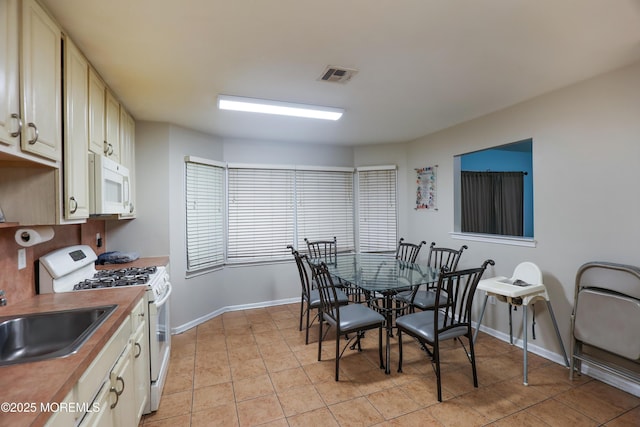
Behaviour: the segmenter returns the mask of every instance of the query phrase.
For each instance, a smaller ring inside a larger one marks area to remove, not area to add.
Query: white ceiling
[[[640,60],[640,0],[186,0],[41,0],[137,120],[169,122],[222,137],[351,145],[408,141]],[[245,96],[345,108],[346,112],[341,120],[333,122],[216,110],[217,94]],[[359,73],[347,84],[320,82],[318,78],[328,64],[358,69]]]

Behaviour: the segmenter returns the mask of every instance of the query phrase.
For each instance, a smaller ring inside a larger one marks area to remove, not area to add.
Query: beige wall
[[[486,258],[493,258],[497,265],[485,275],[510,275],[517,263],[528,259],[541,267],[567,351],[576,271],[585,262],[599,260],[640,265],[640,259],[640,200],[638,186],[640,180],[640,63],[572,86],[409,143],[406,148],[405,182],[415,188],[414,168],[438,164],[438,212],[414,211],[412,196],[401,207],[401,218],[407,218],[405,237],[415,240],[435,241],[440,245],[456,247],[466,243],[469,247],[461,262],[462,266],[478,265]],[[453,229],[453,157],[458,154],[525,139],[533,138],[535,248],[520,247],[452,239],[449,234]],[[559,353],[544,304],[537,304],[537,340],[532,343],[555,353]],[[484,324],[508,335],[507,307],[499,304],[488,307]],[[379,146],[355,149],[355,163],[385,161],[384,155],[372,159],[371,152],[384,153]],[[514,317],[516,334],[520,336],[521,310]]]

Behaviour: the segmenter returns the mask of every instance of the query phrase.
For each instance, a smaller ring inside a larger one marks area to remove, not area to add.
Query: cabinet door
[[[133,367],[135,379],[135,402],[136,416],[140,419],[144,413],[149,412],[147,408],[150,396],[150,383],[149,348],[148,329],[147,322],[143,321],[139,327],[133,338]]]
[[[65,116],[64,161],[63,165],[64,173],[64,215],[66,219],[89,218],[89,187],[87,146],[89,142],[88,102],[88,75],[89,69],[88,62],[67,36],[65,42]]]
[[[18,48],[19,44],[18,33],[18,5],[17,0],[0,0],[0,46],[0,143],[8,145],[15,146],[19,138],[19,73],[19,61]]]
[[[61,411],[54,412],[47,422],[46,421],[45,427],[65,427],[72,426],[76,424],[76,417],[82,415],[72,411],[59,410]],[[76,401],[74,394],[74,390],[70,391],[62,402],[59,403],[61,408],[64,404],[67,407],[71,407]]]
[[[21,57],[22,115],[24,126],[22,133],[21,144],[22,150],[56,161],[60,161],[62,149],[61,90],[61,45],[62,39],[61,30],[35,0],[23,0],[22,5],[22,53]]]
[[[98,410],[88,412],[79,424],[79,427],[112,427],[116,426],[114,419],[114,412],[110,407],[115,401],[115,394],[111,389],[111,385],[109,381],[105,381],[101,387],[93,403]]]
[[[135,378],[133,368],[132,346],[130,342],[111,372],[110,378],[112,394],[115,394],[117,400],[109,407],[113,410],[114,422],[114,426],[137,426],[139,421],[135,406]]]
[[[89,130],[90,134],[89,151],[98,154],[104,154],[104,148],[106,144],[105,127],[105,94],[106,86],[95,70],[90,67],[89,74]]]
[[[129,343],[117,361],[95,399],[93,404],[98,410],[87,414],[80,424],[83,427],[93,427],[97,426],[104,427],[137,426],[139,421],[135,414],[134,389],[134,378],[132,360],[131,344]]]
[[[120,214],[120,218],[135,218],[136,199],[135,182],[135,123],[132,116],[120,105],[120,163],[129,169],[129,208],[126,214]]]
[[[113,160],[120,163],[120,104],[113,94],[107,88],[106,93],[106,102],[105,106],[106,112],[106,138],[108,149],[107,155]]]

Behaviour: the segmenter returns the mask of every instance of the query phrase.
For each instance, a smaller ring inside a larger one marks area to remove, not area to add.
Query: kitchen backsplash
[[[30,247],[24,248],[26,252],[26,268],[18,270],[18,250],[23,248],[14,240],[15,231],[21,227],[10,227],[0,228],[0,289],[4,290],[9,304],[28,299],[35,295],[35,278],[36,262],[42,255],[63,247],[79,244],[85,244],[90,246],[99,254],[104,252],[106,245],[105,222],[101,220],[90,220],[83,224],[53,226],[55,234],[52,240]],[[96,236],[99,232],[102,239],[102,247],[98,248],[96,244]]]

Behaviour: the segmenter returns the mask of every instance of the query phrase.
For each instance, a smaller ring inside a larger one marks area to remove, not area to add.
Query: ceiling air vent
[[[330,82],[345,83],[349,81],[358,71],[358,70],[335,66],[328,66],[320,77],[319,80]]]

